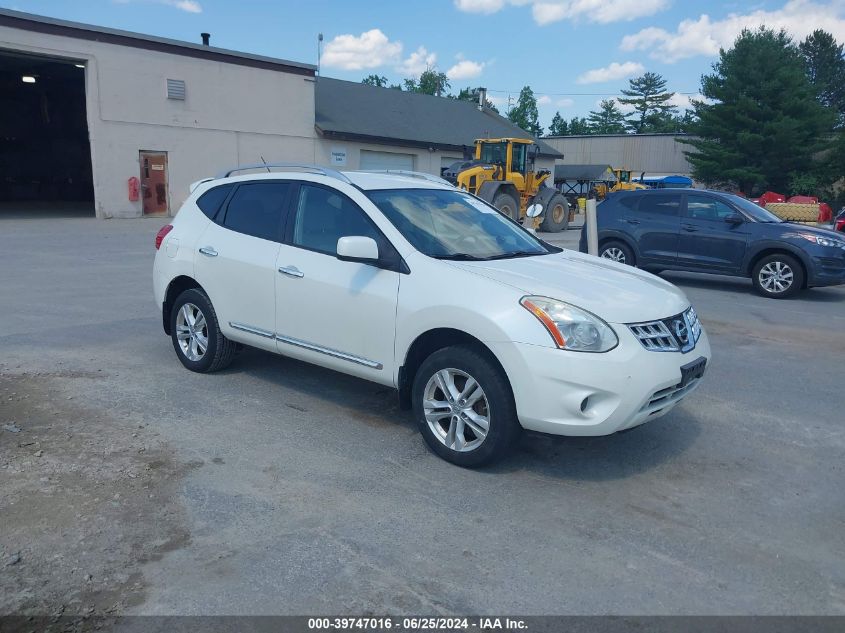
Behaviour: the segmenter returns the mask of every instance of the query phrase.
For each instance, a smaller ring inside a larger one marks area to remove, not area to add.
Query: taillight
[[[845,232],[845,218],[844,218],[837,220],[835,227],[835,231]]]
[[[169,232],[174,228],[169,224],[164,226],[157,232],[155,240],[155,247],[158,251],[160,247],[163,240]]]

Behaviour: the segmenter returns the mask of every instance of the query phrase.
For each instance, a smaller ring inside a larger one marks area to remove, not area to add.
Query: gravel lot
[[[364,613],[675,614],[845,614],[845,452],[843,376],[845,372],[845,288],[813,290],[787,302],[753,296],[748,280],[666,273],[689,294],[711,337],[715,359],[702,387],[672,414],[631,432],[606,438],[562,439],[525,436],[512,460],[484,471],[459,470],[430,454],[390,390],[260,351],[246,350],[227,371],[206,377],[183,370],[164,334],[151,291],[152,239],[162,220],[26,219],[0,219],[0,584],[0,613],[57,614],[277,614]],[[575,231],[554,239],[565,244],[578,240]]]

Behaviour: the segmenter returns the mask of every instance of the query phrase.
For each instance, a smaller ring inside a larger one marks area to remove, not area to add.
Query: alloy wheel
[[[176,318],[176,335],[181,350],[185,357],[194,362],[201,360],[208,349],[208,327],[205,317],[200,309],[192,303],[186,303],[180,308]]]
[[[616,247],[611,247],[606,249],[601,253],[601,257],[604,258],[621,263],[626,263],[626,259],[625,254],[622,250]]]
[[[424,391],[423,406],[426,420],[431,431],[438,440],[448,448],[460,452],[467,452],[477,449],[484,441],[489,431],[490,419],[490,409],[486,394],[474,378],[462,370],[451,368],[438,370],[428,381]]]
[[[787,291],[792,286],[794,279],[794,274],[791,267],[787,264],[781,261],[776,260],[768,263],[761,268],[758,277],[760,285],[767,291],[775,294],[779,294]]]

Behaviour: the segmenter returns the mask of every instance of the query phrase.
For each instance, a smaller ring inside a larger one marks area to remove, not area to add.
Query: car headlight
[[[606,352],[618,346],[618,339],[612,328],[604,321],[592,313],[567,303],[546,297],[536,296],[527,296],[520,299],[520,304],[535,316],[548,331],[558,348],[572,351],[587,352]]]
[[[845,241],[838,239],[835,237],[829,237],[806,233],[800,233],[801,237],[809,241],[814,242],[820,246],[842,248],[840,249],[845,249]]]

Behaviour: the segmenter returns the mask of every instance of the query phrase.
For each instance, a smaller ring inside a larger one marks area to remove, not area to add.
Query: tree
[[[477,105],[479,98],[479,93],[482,88],[465,88],[460,90],[457,96],[449,95],[450,98],[454,98],[458,100],[476,103]],[[499,111],[489,99],[485,97],[484,107],[498,113]]]
[[[363,79],[361,83],[374,86],[381,87],[387,87],[388,80],[386,76],[380,76],[375,74],[371,74]]]
[[[587,119],[590,129],[593,134],[620,134],[626,132],[626,121],[625,116],[619,108],[614,100],[601,100],[598,111],[591,111]]]
[[[697,137],[679,141],[692,147],[693,151],[685,152],[692,165],[694,178],[709,184],[736,186],[748,196],[764,187],[777,191],[786,191],[793,175],[814,172],[817,168],[815,157],[826,145],[834,120],[831,111],[816,101],[816,91],[807,78],[801,53],[785,32],[761,27],[755,31],[743,30],[730,50],[720,50],[719,61],[713,64],[713,74],[702,76],[701,93],[713,102],[693,101],[696,120],[688,131]]]
[[[543,129],[539,124],[539,117],[536,98],[530,86],[524,86],[520,92],[516,106],[507,113],[507,118],[519,127],[535,136],[542,136]]]
[[[807,77],[816,89],[817,98],[821,104],[834,110],[837,114],[839,127],[845,125],[845,57],[843,53],[843,45],[838,44],[832,35],[822,30],[816,30],[799,44],[799,50],[804,60]]]
[[[569,131],[567,121],[561,117],[560,113],[556,112],[551,122],[549,129],[548,134],[552,136],[564,136],[569,134]]]
[[[619,99],[620,103],[634,107],[634,111],[628,119],[629,128],[635,133],[656,132],[668,131],[671,126],[671,119],[677,112],[676,108],[667,103],[675,94],[666,90],[667,81],[657,73],[647,72],[640,77],[629,80],[629,88],[621,90],[625,97]]]
[[[450,83],[446,73],[438,72],[434,67],[428,67],[420,76],[418,80],[408,79],[404,79],[404,89],[408,91],[431,95],[440,96],[450,87]]]
[[[591,134],[591,130],[586,118],[576,116],[571,119],[569,123],[569,135],[587,135]]]

